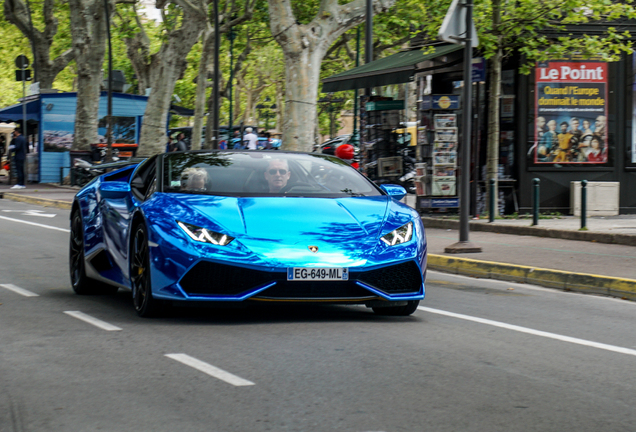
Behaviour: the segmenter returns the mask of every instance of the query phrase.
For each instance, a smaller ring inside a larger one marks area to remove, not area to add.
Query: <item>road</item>
[[[68,271],[68,212],[0,199],[0,432],[47,431],[368,431],[636,431],[636,303],[489,280],[480,280],[429,272],[426,300],[411,318],[381,317],[361,306],[326,306],[262,305],[226,310],[181,308],[160,319],[137,318],[129,292],[121,290],[114,296],[77,296],[70,289]]]

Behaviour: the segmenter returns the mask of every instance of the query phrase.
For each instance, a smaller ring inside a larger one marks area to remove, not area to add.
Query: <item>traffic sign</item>
[[[451,43],[456,44],[465,45],[466,31],[466,8],[464,5],[464,1],[457,0],[453,0],[445,17],[438,34],[439,39]],[[472,47],[477,47],[479,44],[478,35],[473,21],[471,20],[472,27],[471,31]]]
[[[24,55],[18,55],[20,56],[16,57],[15,62],[16,67],[21,69],[25,69],[29,67],[30,63],[29,58]]]

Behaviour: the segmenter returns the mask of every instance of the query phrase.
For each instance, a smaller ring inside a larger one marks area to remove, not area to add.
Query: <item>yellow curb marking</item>
[[[598,293],[622,297],[628,297],[636,300],[636,280],[599,275],[569,272],[560,270],[548,269],[519,265],[477,260],[466,258],[449,257],[444,255],[428,254],[428,266],[433,269],[443,270],[458,274],[496,279],[509,280],[528,283],[553,288],[565,289],[579,292]]]

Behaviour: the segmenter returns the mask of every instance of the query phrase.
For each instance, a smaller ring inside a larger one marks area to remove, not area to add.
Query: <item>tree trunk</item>
[[[168,115],[176,82],[184,71],[187,65],[186,57],[208,23],[205,13],[196,12],[184,7],[183,25],[177,30],[171,32],[159,51],[153,55],[150,67],[150,85],[152,89],[149,96],[142,126],[138,154],[148,156],[164,152],[167,139],[166,135]]]
[[[314,126],[316,122],[316,109],[321,63],[328,49],[343,33],[363,21],[366,13],[366,0],[355,0],[349,3],[340,5],[337,0],[322,0],[317,15],[309,24],[303,25],[297,23],[291,5],[291,0],[269,0],[270,30],[281,47],[284,55],[286,69],[285,116],[282,127],[283,137],[282,148],[290,150],[311,151],[314,141]],[[395,0],[373,0],[373,12],[377,13],[387,9],[395,4]]]
[[[285,106],[285,114],[282,126],[283,132],[283,145],[286,150],[311,152],[317,137],[314,126],[317,122],[316,105],[318,97],[318,88],[320,76],[320,68],[324,52],[323,50],[312,51],[307,49],[302,51],[296,56],[285,56],[286,73]]]
[[[127,56],[130,61],[135,73],[137,80],[137,93],[140,95],[146,95],[146,89],[150,87],[150,65],[151,61],[150,48],[150,39],[145,31],[135,5],[132,6],[136,23],[132,24],[127,20],[122,17],[123,22],[121,25],[127,33],[133,28],[137,30],[132,37],[123,37],[126,46]]]
[[[90,150],[90,145],[98,142],[98,113],[100,93],[100,89],[102,82],[102,68],[106,45],[106,32],[104,3],[100,0],[69,0],[71,20],[71,31],[77,67],[78,88],[73,149],[78,150]],[[110,10],[113,10],[114,4],[110,3]]]
[[[214,32],[210,27],[202,34],[202,50],[198,72],[196,93],[194,115],[194,123],[192,131],[191,146],[193,150],[201,149],[201,140],[206,102],[206,95],[208,70],[211,48],[214,41]]]

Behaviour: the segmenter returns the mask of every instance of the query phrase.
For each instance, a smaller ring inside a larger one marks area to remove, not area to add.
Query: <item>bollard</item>
[[[532,226],[537,226],[539,217],[539,187],[540,179],[535,177],[532,181],[533,185],[533,221]]]
[[[581,226],[580,230],[587,230],[586,225],[586,217],[587,197],[587,191],[586,187],[588,182],[586,181],[588,180],[582,180],[581,183]]]
[[[489,223],[490,223],[494,222],[495,216],[495,183],[496,183],[495,179],[490,179],[489,182]]]

